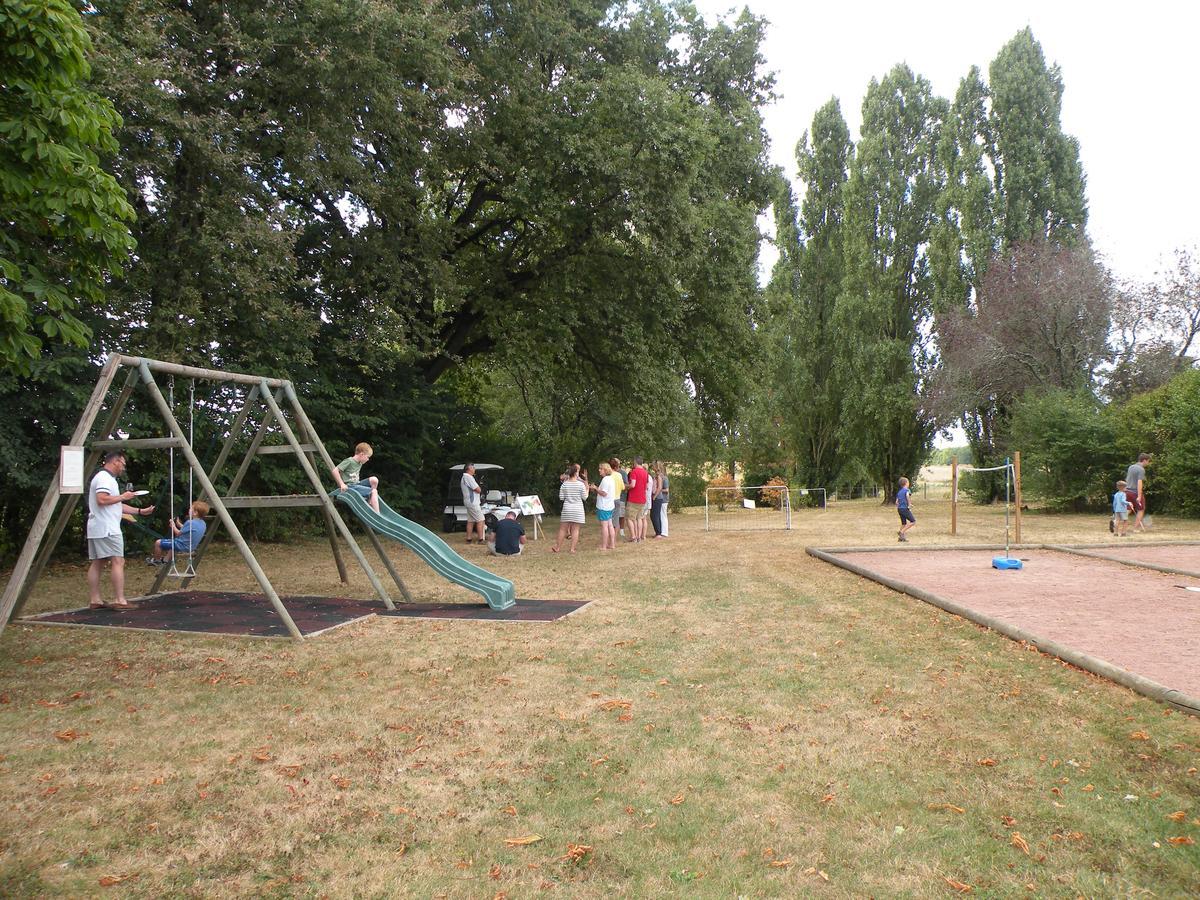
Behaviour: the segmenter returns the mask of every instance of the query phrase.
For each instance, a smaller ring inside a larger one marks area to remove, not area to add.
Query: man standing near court
[[[1131,506],[1135,511],[1134,531],[1146,531],[1144,517],[1146,509],[1145,491],[1146,467],[1152,461],[1149,453],[1142,452],[1138,456],[1137,462],[1129,466],[1125,477],[1126,485],[1126,493]]]
[[[467,463],[461,481],[462,494],[467,517],[466,528],[466,542],[470,545],[473,541],[473,534],[477,533],[480,544],[485,542],[485,527],[484,516],[481,505],[481,488],[474,477],[475,467],[473,463]]]
[[[146,516],[153,514],[154,506],[139,508],[124,503],[136,495],[131,491],[121,492],[117,479],[124,476],[127,464],[125,453],[119,450],[106,452],[102,466],[91,481],[88,494],[88,518],[86,532],[90,564],[87,573],[90,609],[99,609],[108,606],[115,609],[128,609],[130,605],[125,598],[124,583],[124,549],[121,522],[123,514]],[[101,571],[107,559],[110,569],[110,576],[114,591],[114,602],[105,605],[100,592]]]
[[[628,484],[628,496],[625,513],[627,527],[629,531],[628,542],[641,542],[645,536],[646,521],[642,514],[648,500],[647,491],[649,476],[644,466],[642,457],[635,455],[633,468],[629,471]]]

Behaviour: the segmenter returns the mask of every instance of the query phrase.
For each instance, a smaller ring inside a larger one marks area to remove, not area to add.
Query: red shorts
[[[1136,511],[1141,511],[1145,509],[1144,497],[1139,499],[1137,492],[1135,491],[1126,490],[1126,496],[1130,506],[1130,508]]]

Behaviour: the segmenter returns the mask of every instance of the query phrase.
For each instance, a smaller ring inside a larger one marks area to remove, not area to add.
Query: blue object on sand
[[[1015,570],[1019,570],[1023,568],[1023,562],[1019,559],[1004,556],[1002,557],[993,557],[992,562],[992,567],[998,569],[1004,570],[1008,569]]]

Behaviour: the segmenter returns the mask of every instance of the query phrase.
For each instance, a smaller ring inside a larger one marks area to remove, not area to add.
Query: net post
[[[1015,522],[1014,527],[1015,541],[1018,545],[1022,543],[1021,524],[1021,509],[1022,501],[1021,478],[1021,454],[1018,449],[1013,455],[1013,475],[1015,510]]]
[[[951,461],[951,523],[950,534],[955,537],[957,533],[958,479],[958,463],[957,456],[952,456]]]

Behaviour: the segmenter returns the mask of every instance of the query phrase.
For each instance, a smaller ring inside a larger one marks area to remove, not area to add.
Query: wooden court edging
[[[1166,704],[1181,711],[1200,717],[1200,698],[1196,698],[1114,665],[1094,656],[1041,637],[995,617],[969,608],[946,598],[839,557],[836,552],[807,546],[806,553],[813,557],[928,603],[954,615],[959,616],[1002,634],[1013,640],[1030,644],[1043,652],[1129,688],[1143,695]],[[875,552],[878,548],[860,548],[843,548],[839,552]],[[1042,549],[1041,545],[1026,545],[1025,549]]]
[[[1165,573],[1197,578],[1200,578],[1200,572],[1178,568],[1156,563],[1140,561],[1126,557],[1115,556],[1101,552],[1097,549],[1088,549],[1063,545],[1046,545],[1046,549],[1119,563],[1124,565],[1143,568]],[[1144,543],[1125,545],[1132,548],[1139,546],[1194,546],[1193,544],[1177,543],[1161,543],[1155,544]],[[1102,545],[1108,548],[1112,545]]]

